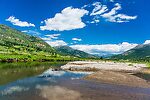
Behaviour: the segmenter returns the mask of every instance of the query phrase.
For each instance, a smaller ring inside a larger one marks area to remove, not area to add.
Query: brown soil
[[[133,73],[125,73],[121,72],[107,71],[102,70],[100,71],[99,71],[90,75],[89,75],[83,78],[89,80],[94,80],[104,83],[116,84],[120,85],[124,85],[138,87],[146,87],[144,88],[150,87],[150,83],[142,77],[138,77],[138,75],[133,75]]]

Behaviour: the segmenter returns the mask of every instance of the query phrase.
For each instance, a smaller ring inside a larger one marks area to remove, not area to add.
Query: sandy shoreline
[[[118,71],[139,71],[143,68],[146,68],[147,67],[146,64],[129,63],[113,62],[107,62],[101,61],[97,62],[83,61],[77,61],[73,62],[70,62],[63,66],[60,67],[64,70],[78,71],[82,70],[80,71],[91,71],[95,70],[93,71],[103,70]]]
[[[101,61],[97,62],[83,61],[77,61],[73,62],[70,62],[63,66],[60,67],[64,70],[75,71],[95,71],[95,73],[88,75],[85,77],[83,78],[87,80],[92,80],[103,83],[107,83],[120,85],[124,85],[138,87],[150,88],[150,82],[144,78],[138,77],[134,74],[142,73],[142,74],[146,71],[142,69],[145,69],[147,67],[146,64],[127,63],[113,62],[105,62]]]

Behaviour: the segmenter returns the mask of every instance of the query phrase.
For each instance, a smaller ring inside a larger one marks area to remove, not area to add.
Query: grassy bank
[[[150,67],[150,61],[143,60],[139,60],[129,59],[125,60],[121,59],[102,59],[102,61],[110,61],[115,63],[116,62],[126,63],[130,63],[132,66],[132,63],[142,64],[146,64],[149,69]]]
[[[21,54],[0,54],[0,62],[23,62],[38,61],[42,61],[40,62],[49,61],[53,62],[60,61],[68,61],[81,60],[81,58],[70,57],[62,56],[52,56],[44,54],[43,55],[35,54],[36,55],[23,54],[19,55]]]
[[[10,63],[4,62],[2,63],[1,61],[0,65],[0,69],[13,69],[20,68],[18,69],[25,68],[38,68],[43,67],[47,68],[52,66],[55,67],[66,64],[68,62],[38,62],[34,61],[36,62],[16,62]]]
[[[149,69],[150,67],[150,62],[147,62],[147,65]]]

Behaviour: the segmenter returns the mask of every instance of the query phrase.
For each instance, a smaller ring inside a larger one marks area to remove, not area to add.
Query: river
[[[37,63],[18,63],[0,64],[1,69],[0,70],[0,100],[150,100],[150,88],[142,88],[125,86],[108,84],[92,81],[84,80],[81,78],[87,75],[91,73],[87,72],[74,72],[60,71],[62,70],[56,71],[52,71],[51,68],[57,68],[66,63],[43,63],[39,62]]]

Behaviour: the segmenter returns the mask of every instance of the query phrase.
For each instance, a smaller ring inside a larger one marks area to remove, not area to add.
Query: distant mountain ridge
[[[139,45],[132,49],[127,51],[122,54],[114,56],[111,58],[120,59],[128,59],[139,60],[143,60],[141,59],[146,60],[150,60],[150,44],[142,44],[140,45]]]
[[[69,56],[73,56],[83,58],[96,58],[96,56],[86,53],[86,52],[74,49],[68,46],[59,46],[55,47],[55,48],[59,54],[66,56],[69,55]]]
[[[73,49],[67,46],[57,47],[52,47],[43,40],[37,37],[33,36],[27,34],[12,28],[5,25],[1,25],[0,23],[0,62],[2,61],[6,62],[13,61],[32,61],[36,60],[41,61],[53,61],[58,59],[58,61],[61,60],[69,60],[73,58],[95,58],[95,56],[89,54],[82,51],[76,50]]]

